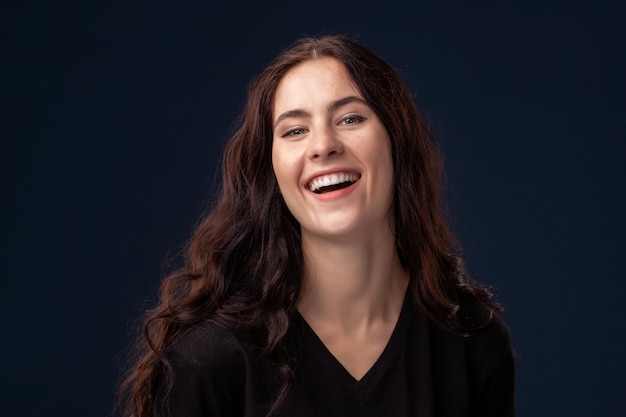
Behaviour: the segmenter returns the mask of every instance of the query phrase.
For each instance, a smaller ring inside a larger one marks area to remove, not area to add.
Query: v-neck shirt
[[[276,417],[496,417],[514,417],[513,387],[514,383],[513,356],[508,328],[497,315],[487,326],[469,335],[459,335],[445,330],[421,316],[412,301],[407,297],[388,343],[370,370],[358,382],[336,359],[302,317],[295,316],[285,344],[294,367],[295,381]],[[167,353],[172,371],[169,393],[166,377],[157,378],[154,403],[157,417],[265,417],[280,387],[275,366],[249,338],[205,322],[194,328],[178,339]],[[478,320],[488,313],[483,306],[460,309]]]
[[[295,323],[300,352],[295,352],[298,362],[296,386],[285,404],[284,415],[319,416],[399,416],[431,416],[430,367],[428,333],[426,323],[414,313],[412,303],[406,298],[394,329],[381,354],[372,366],[360,380],[355,379],[333,355],[302,316],[298,315]],[[308,402],[307,412],[301,409],[302,402]]]

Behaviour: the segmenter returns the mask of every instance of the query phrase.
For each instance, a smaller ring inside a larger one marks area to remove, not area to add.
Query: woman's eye
[[[360,116],[352,115],[354,116],[348,116],[341,120],[340,124],[343,125],[347,125],[356,124],[361,122],[366,119]]]
[[[288,137],[293,137],[301,135],[306,133],[306,129],[302,128],[295,128],[289,130],[282,135],[283,138]]]

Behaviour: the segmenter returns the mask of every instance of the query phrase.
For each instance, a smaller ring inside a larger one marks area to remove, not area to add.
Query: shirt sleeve
[[[206,326],[195,330],[182,338],[166,353],[171,366],[171,371],[158,380],[154,404],[156,417],[236,417],[244,415],[244,400],[246,380],[246,355],[244,350],[234,337],[224,330]]]
[[[514,362],[514,355],[508,328],[498,316],[478,339],[473,347],[472,360],[472,369],[474,387],[471,387],[474,392],[474,397],[471,416],[479,417],[515,417],[514,400],[514,387],[515,383]]]
[[[514,402],[514,364],[513,356],[511,351],[507,351],[499,361],[496,367],[488,377],[484,384],[475,404],[474,412],[471,415],[485,417],[515,417]]]

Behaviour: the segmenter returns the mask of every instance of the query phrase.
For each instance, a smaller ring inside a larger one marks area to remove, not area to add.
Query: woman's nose
[[[310,138],[310,142],[309,155],[310,159],[315,160],[323,159],[339,155],[343,153],[343,144],[337,137],[335,132],[329,128],[324,128],[313,132],[313,134]]]

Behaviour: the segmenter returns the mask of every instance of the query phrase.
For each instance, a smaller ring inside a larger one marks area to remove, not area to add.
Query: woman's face
[[[378,117],[365,101],[342,63],[332,58],[321,58],[302,63],[289,70],[278,84],[274,97],[272,162],[275,175],[285,203],[301,226],[303,238],[308,235],[325,238],[334,237],[363,237],[384,227],[388,232],[393,180],[393,166],[389,136]]]

